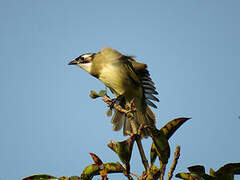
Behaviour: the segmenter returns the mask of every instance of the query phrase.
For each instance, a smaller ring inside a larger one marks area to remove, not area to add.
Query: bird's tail
[[[131,123],[125,114],[115,110],[114,114],[112,118],[111,122],[113,125],[113,130],[115,131],[119,131],[123,126],[123,135],[125,136],[134,133],[134,131]],[[136,111],[133,123],[136,128],[137,132],[141,124],[146,125],[155,126],[155,122],[156,122],[155,116],[151,109],[147,106],[146,105],[146,110],[143,112],[139,111],[141,110],[136,109]],[[141,137],[147,138],[149,135],[149,134],[146,129],[143,128],[141,131]]]

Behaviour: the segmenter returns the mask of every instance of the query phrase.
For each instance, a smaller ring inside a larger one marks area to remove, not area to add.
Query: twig
[[[129,174],[122,173],[127,177],[128,180],[134,180],[132,176]]]
[[[166,164],[161,163],[160,166],[161,168],[160,169],[161,173],[160,180],[164,180],[164,177],[166,169]]]
[[[144,166],[146,171],[148,172],[149,168],[149,165],[143,149],[140,136],[138,135],[137,134],[136,140],[139,151],[142,161],[142,162]]]
[[[128,114],[128,111],[122,108],[121,106],[114,103],[113,106],[114,109],[118,111],[123,113]],[[113,100],[110,98],[106,96],[104,96],[102,100],[110,106],[112,106]]]
[[[174,154],[174,158],[173,162],[169,171],[167,180],[171,180],[171,179],[173,175],[173,173],[175,169],[178,162],[178,160],[180,156],[180,146],[177,146]]]
[[[140,179],[140,176],[137,174],[133,172],[131,172],[129,173],[137,177],[137,179]]]
[[[131,133],[136,135],[136,140],[139,151],[142,161],[142,162],[144,166],[146,171],[148,172],[149,168],[149,165],[142,146],[141,138],[138,134],[136,125],[134,121],[134,115],[136,110],[135,109],[134,104],[134,100],[131,101],[129,107],[126,106],[126,109],[123,109],[121,106],[114,103],[113,105],[113,100],[110,98],[104,95],[102,100],[110,106],[114,105],[113,106],[113,108],[118,111],[126,114],[129,121],[130,121],[131,127],[133,131],[133,133]]]
[[[139,151],[142,161],[142,162],[144,166],[146,171],[148,172],[149,168],[149,165],[143,149],[141,139],[140,134],[138,134],[137,128],[135,123],[134,120],[135,115],[134,117],[134,115],[136,111],[134,104],[134,99],[130,102],[130,106],[125,108],[128,110],[129,110],[127,114],[128,119],[130,122],[132,128],[133,134],[137,135],[136,136],[136,140]]]
[[[101,180],[107,180],[109,179],[105,176],[103,176],[102,175]]]
[[[137,130],[137,128],[135,122],[135,115],[134,117],[136,110],[134,104],[134,100],[132,100],[128,106],[127,104],[125,108],[127,109],[127,118],[129,119],[127,119],[130,123],[132,130],[132,134],[134,135],[138,133]]]

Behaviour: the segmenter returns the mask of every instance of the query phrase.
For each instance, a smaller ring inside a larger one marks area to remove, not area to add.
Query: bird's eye
[[[88,63],[88,58],[84,57],[85,56],[80,56],[79,59],[80,59],[80,63]]]

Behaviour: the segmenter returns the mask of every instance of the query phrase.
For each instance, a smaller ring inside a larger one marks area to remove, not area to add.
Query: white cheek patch
[[[89,73],[90,73],[91,68],[91,64],[93,63],[86,63],[82,64],[78,64],[80,67]]]

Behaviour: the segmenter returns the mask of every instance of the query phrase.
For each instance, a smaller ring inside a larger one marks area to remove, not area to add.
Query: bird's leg
[[[109,106],[111,110],[112,109],[114,108],[114,104],[117,104],[119,101],[120,103],[123,98],[123,95],[120,95],[115,98],[111,99],[111,102]]]
[[[140,124],[140,126],[139,126],[137,134],[140,136],[142,132],[145,127],[144,128],[144,124]]]

